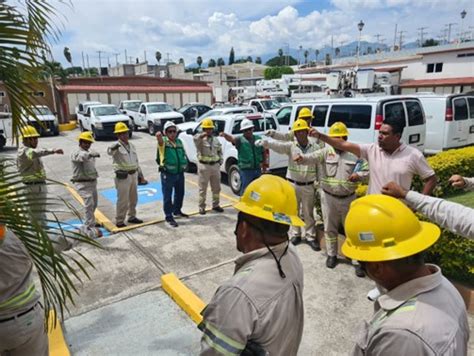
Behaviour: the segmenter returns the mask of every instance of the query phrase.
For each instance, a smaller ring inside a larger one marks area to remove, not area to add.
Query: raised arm
[[[346,141],[330,137],[320,132],[313,128],[310,132],[310,136],[315,137],[324,142],[337,149],[355,154],[359,158],[361,155],[360,145]]]

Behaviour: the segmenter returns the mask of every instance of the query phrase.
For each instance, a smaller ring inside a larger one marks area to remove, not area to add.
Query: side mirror
[[[193,134],[193,129],[192,128],[188,128],[186,131],[186,135],[187,134],[192,136]]]

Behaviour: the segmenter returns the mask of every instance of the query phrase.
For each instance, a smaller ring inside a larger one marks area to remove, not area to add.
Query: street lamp
[[[464,41],[463,40],[463,27],[464,19],[467,14],[466,10],[464,10],[460,13],[461,17],[461,25],[460,42]]]
[[[357,64],[356,68],[358,69],[359,63],[360,47],[361,37],[361,33],[365,24],[364,23],[362,20],[358,23],[359,36],[358,40],[357,53]]]

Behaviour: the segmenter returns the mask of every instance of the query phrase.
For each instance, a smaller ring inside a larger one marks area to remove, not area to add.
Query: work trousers
[[[89,182],[75,182],[75,186],[79,194],[84,201],[84,227],[87,229],[94,229],[96,223],[94,213],[98,205],[97,180]]]
[[[259,168],[257,169],[240,169],[241,184],[240,195],[242,196],[247,186],[254,180],[260,177],[261,175],[261,169]]]
[[[208,183],[210,183],[212,195],[212,208],[218,207],[220,202],[221,180],[220,165],[217,163],[212,165],[199,163],[198,166],[198,173],[199,195],[199,209],[206,209],[206,201],[207,189]]]
[[[136,207],[138,198],[137,191],[137,174],[136,172],[133,174],[128,174],[127,179],[121,179],[115,178],[115,184],[117,191],[116,216],[116,223],[120,224],[124,223],[127,212],[129,219],[135,217],[136,217]]]
[[[298,210],[298,214],[300,218],[302,218],[305,224],[304,229],[304,234],[301,227],[292,226],[289,234],[293,237],[301,236],[299,237],[314,239],[316,235],[315,223],[314,214],[314,205],[315,189],[313,184],[307,185],[301,185],[293,184],[296,194]]]
[[[0,356],[24,356],[28,355],[43,356],[48,356],[49,352],[48,337],[44,328],[44,311],[38,303],[33,310],[26,314],[9,321],[0,323]],[[1,319],[8,319],[9,315],[2,315]],[[20,310],[11,316],[21,313]]]
[[[175,214],[180,213],[183,205],[185,186],[184,173],[172,174],[165,172],[161,172],[161,181],[163,198],[165,218],[172,218],[172,214],[175,213]],[[172,195],[174,190],[174,196]]]
[[[340,228],[343,228],[345,219],[350,207],[351,202],[356,199],[356,195],[354,194],[348,197],[338,198],[330,195],[321,189],[321,205],[324,223],[326,247],[328,256],[337,256],[338,250],[338,236]],[[353,261],[354,265],[357,261]]]
[[[29,198],[30,213],[31,213],[33,219],[40,223],[44,222],[47,218],[46,213],[47,186],[46,184],[29,184],[25,185]]]

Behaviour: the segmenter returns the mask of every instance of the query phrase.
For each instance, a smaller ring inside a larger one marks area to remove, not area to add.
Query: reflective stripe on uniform
[[[225,355],[240,355],[243,350],[244,350],[246,345],[238,342],[228,337],[222,333],[216,328],[209,323],[204,321],[202,332],[203,330],[205,340],[208,345],[217,351]]]
[[[375,331],[374,330],[379,328],[382,323],[389,317],[396,314],[415,310],[415,306],[417,298],[415,297],[408,300],[400,306],[397,308],[393,310],[385,311],[384,309],[380,309],[376,316],[371,323],[370,327],[371,331]]]
[[[8,299],[0,304],[0,310],[7,309],[16,309],[23,306],[24,305],[31,301],[35,296],[35,285],[32,283],[25,291]]]
[[[339,186],[354,187],[358,185],[358,183],[350,182],[352,181],[342,180],[330,177],[326,177],[321,179],[321,182],[331,186]]]

